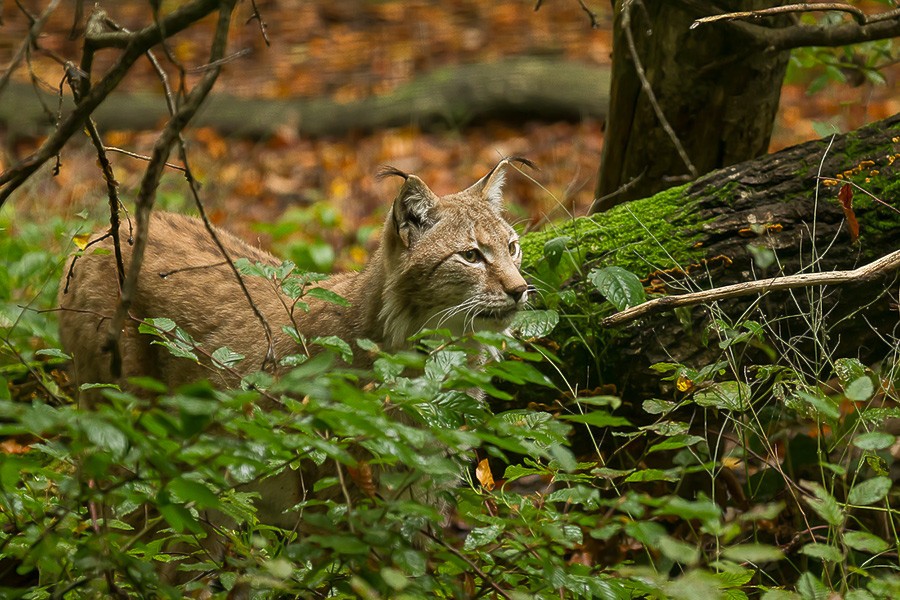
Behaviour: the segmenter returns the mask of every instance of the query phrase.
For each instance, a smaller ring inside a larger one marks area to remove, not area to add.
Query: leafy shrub
[[[89,412],[74,405],[67,387],[31,387],[33,381],[62,381],[31,347],[55,345],[51,313],[29,313],[5,333],[4,366],[10,383],[0,388],[0,587],[0,595],[30,597],[180,596],[205,590],[223,599],[239,585],[251,583],[255,597],[463,598],[485,596],[516,598],[823,598],[834,591],[847,598],[892,598],[898,595],[896,449],[897,355],[874,366],[826,355],[821,364],[808,362],[765,321],[732,321],[717,311],[703,334],[720,359],[697,364],[661,363],[654,367],[664,392],[653,398],[624,399],[607,389],[578,390],[566,362],[573,351],[603,362],[596,322],[614,309],[603,297],[623,307],[644,297],[628,272],[584,267],[577,239],[547,242],[534,270],[544,308],[527,312],[516,322],[523,341],[496,334],[477,334],[476,340],[506,354],[481,369],[469,368],[465,340],[449,340],[438,331],[418,341],[418,351],[379,355],[370,373],[351,369],[343,359],[350,347],[333,340],[303,340],[324,347],[314,359],[302,360],[276,384],[263,376],[249,377],[244,389],[224,392],[200,383],[169,391],[150,379],[132,381],[129,390],[103,389],[108,402]],[[321,467],[301,505],[303,528],[285,531],[259,521],[246,483],[303,463]],[[198,350],[174,323],[152,322],[145,329],[187,359]],[[24,267],[3,279],[5,309],[37,293]],[[219,528],[226,550],[222,559],[204,551],[205,521],[212,514],[228,515]],[[40,229],[1,241],[16,261],[41,247]],[[186,581],[176,586],[159,581],[158,566],[177,568]],[[206,349],[224,369],[240,358],[219,349]],[[45,287],[35,305],[53,306],[53,291]],[[295,275],[273,273],[285,286]],[[358,350],[378,351],[364,340]]]

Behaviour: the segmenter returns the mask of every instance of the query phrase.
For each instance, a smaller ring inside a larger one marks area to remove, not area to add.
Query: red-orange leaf
[[[851,236],[851,241],[854,242],[858,241],[860,230],[859,225],[852,207],[853,191],[850,184],[843,184],[839,191],[838,197],[843,209]]]

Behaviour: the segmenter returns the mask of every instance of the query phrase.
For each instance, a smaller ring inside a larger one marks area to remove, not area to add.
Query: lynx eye
[[[510,255],[514,257],[517,256],[520,250],[519,242],[516,240],[512,240],[509,244],[509,251]]]
[[[470,249],[459,253],[463,258],[466,261],[473,264],[479,262],[481,259],[481,254],[479,250],[475,249]]]

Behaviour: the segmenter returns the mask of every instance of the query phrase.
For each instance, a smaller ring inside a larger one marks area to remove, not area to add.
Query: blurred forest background
[[[209,126],[187,131],[195,174],[203,184],[203,197],[213,221],[292,258],[300,265],[323,270],[363,265],[395,186],[377,182],[373,176],[381,165],[390,164],[419,175],[440,194],[473,182],[502,155],[524,155],[539,165],[535,183],[519,176],[511,177],[507,195],[515,215],[529,227],[570,214],[584,214],[591,204],[603,141],[603,119],[597,116],[562,121],[512,117],[431,124],[425,129],[413,122],[401,127],[314,137],[298,134],[296,117],[288,113],[265,139],[229,136]],[[608,2],[588,2],[596,23],[575,0],[555,0],[536,7],[532,0],[475,1],[263,0],[257,3],[271,44],[268,48],[247,1],[239,5],[228,53],[243,53],[226,66],[212,94],[265,99],[309,98],[348,103],[391,92],[442,67],[493,62],[521,56],[592,66],[601,75],[610,65],[612,12]],[[896,64],[882,70],[883,84],[841,67],[841,60],[852,66],[853,51],[804,49],[791,67],[771,145],[773,151],[829,133],[847,131],[900,111],[900,98],[895,92],[900,70]],[[83,210],[104,211],[104,188],[88,138],[66,148],[58,175],[35,177],[14,196],[14,209],[25,221],[51,213],[72,216]],[[45,130],[10,119],[0,123],[0,171],[37,148]],[[63,57],[77,56],[81,39],[71,40],[75,3],[66,2],[53,12],[44,28],[40,46]],[[203,63],[214,21],[213,17],[176,35],[168,44],[175,59],[190,67]],[[59,87],[61,66],[47,53],[34,52],[27,68],[15,71],[10,86],[37,84],[51,91]],[[30,25],[15,2],[3,2],[0,32],[0,63],[8,64]],[[102,131],[108,145],[140,154],[149,154],[157,129]],[[146,24],[150,9],[144,0],[124,0],[103,6],[112,19],[128,29]],[[138,61],[119,89],[129,92],[156,92],[163,107],[160,81],[148,61]],[[112,156],[123,199],[134,197],[145,162],[120,154]],[[170,171],[163,179],[159,200],[163,207],[181,208],[185,194],[178,172]],[[602,113],[609,79],[598,76],[594,116]],[[819,53],[828,59],[804,70],[799,63]],[[96,67],[101,73],[116,53],[99,53]],[[45,3],[25,0],[22,5],[38,15]],[[179,3],[163,2],[163,13]],[[13,102],[7,93],[0,102]]]

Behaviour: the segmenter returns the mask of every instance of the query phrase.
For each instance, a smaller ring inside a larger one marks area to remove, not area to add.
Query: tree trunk
[[[608,104],[609,69],[564,61],[525,57],[486,63],[441,68],[426,74],[386,94],[351,102],[339,102],[329,99],[282,99],[240,98],[224,94],[213,94],[193,123],[215,128],[224,134],[263,137],[270,136],[281,127],[292,126],[304,137],[344,134],[355,131],[370,131],[385,127],[415,124],[422,126],[456,127],[487,118],[504,119],[579,119],[587,117],[603,118]],[[93,116],[102,130],[154,130],[168,115],[164,98],[158,93],[114,93],[102,103]],[[14,135],[42,134],[55,123],[56,114],[47,116],[30,85],[13,84],[0,97],[0,119]],[[57,101],[52,95],[40,92],[45,104],[55,109]]]
[[[648,368],[655,362],[677,362],[699,368],[722,358],[723,351],[709,331],[711,309],[699,307],[654,315],[622,327],[603,328],[599,320],[615,311],[587,279],[592,268],[616,265],[635,273],[650,292],[669,294],[794,273],[855,268],[900,247],[900,114],[832,140],[815,141],[711,173],[696,182],[525,237],[523,248],[531,279],[540,288],[548,306],[558,311],[562,317],[552,337],[567,365],[563,370],[581,387],[610,383],[628,398],[638,400],[659,394],[660,377]],[[751,319],[762,324],[787,349],[813,358],[827,347],[835,350],[835,355],[876,361],[893,351],[898,320],[896,289],[882,281],[820,289],[784,291],[743,297],[719,303],[712,316],[736,322]],[[860,238],[854,243],[837,193],[846,181],[853,192],[852,209],[859,223]],[[559,257],[563,241],[574,259],[570,269]],[[559,280],[567,281],[563,295],[554,294]],[[824,357],[814,368],[830,369]],[[816,180],[820,173],[831,180]]]
[[[710,171],[759,156],[767,151],[789,52],[770,52],[750,45],[750,41],[728,26],[690,29],[693,20],[722,11],[747,10],[785,3],[781,0],[735,0],[705,1],[709,8],[705,15],[689,10],[678,0],[647,0],[640,5],[618,0],[615,9],[611,97],[609,116],[593,212],[604,211],[617,204],[647,196]],[[678,152],[671,135],[664,130],[652,100],[643,89],[629,40],[629,34],[659,108],[684,150],[684,157]]]

